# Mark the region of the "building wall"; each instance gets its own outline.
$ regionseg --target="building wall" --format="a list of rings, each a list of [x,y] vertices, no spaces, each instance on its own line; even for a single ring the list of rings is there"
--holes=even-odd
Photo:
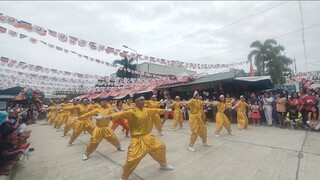
[[[174,75],[178,78],[182,78],[180,77],[187,75],[192,75],[196,74],[196,71],[187,70],[182,68],[165,66],[163,65],[156,64],[145,62],[143,63],[142,63],[137,66],[137,70],[151,73],[161,75]]]

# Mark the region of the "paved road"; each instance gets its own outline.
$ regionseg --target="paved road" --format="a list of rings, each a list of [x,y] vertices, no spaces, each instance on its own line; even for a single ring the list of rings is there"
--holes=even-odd
[[[129,179],[134,180],[233,180],[237,179],[242,180],[271,180],[275,179],[286,180],[320,180],[320,133],[302,130],[280,129],[275,127],[251,126],[246,130],[238,130],[234,123],[232,126],[235,135],[228,135],[225,129],[223,130],[219,139],[213,135],[215,124],[210,122],[207,126],[208,130],[208,142],[212,144],[212,147],[202,147],[200,137],[195,144],[196,152],[188,152],[187,147],[190,136],[190,128],[186,120],[185,125],[185,129],[171,130],[172,121],[168,120],[164,127],[164,132],[165,136],[158,136],[167,146],[167,159],[169,164],[175,167],[175,171],[162,171],[158,169],[159,165],[150,156],[146,156],[141,162]],[[107,142],[103,141],[97,149],[90,157],[88,161],[82,161],[82,157],[90,138],[90,134],[81,134],[72,147],[67,147],[67,143],[70,136],[64,137],[60,137],[63,131],[57,132],[51,126],[43,125],[43,121],[29,127],[33,130],[32,135],[30,140],[31,144],[36,150],[30,155],[30,159],[23,161],[15,175],[14,180],[88,180],[92,179],[97,180],[119,180],[121,168],[125,161],[126,156],[126,152],[120,152]],[[120,126],[116,131],[116,135],[118,136],[123,147],[127,147],[129,143],[129,139],[120,134]],[[153,133],[157,135],[155,128]]]

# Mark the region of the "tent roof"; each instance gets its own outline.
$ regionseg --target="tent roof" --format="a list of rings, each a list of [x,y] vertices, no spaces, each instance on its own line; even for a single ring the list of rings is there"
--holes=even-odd
[[[15,87],[9,88],[8,89],[0,90],[0,95],[15,95],[15,96],[19,94],[20,92],[24,90],[24,88],[19,86]]]

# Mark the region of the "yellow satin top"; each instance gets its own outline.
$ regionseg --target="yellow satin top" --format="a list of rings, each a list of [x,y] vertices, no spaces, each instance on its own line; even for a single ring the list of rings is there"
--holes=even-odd
[[[159,108],[160,102],[158,101],[148,100],[146,101],[145,102],[146,106],[149,108]]]
[[[192,98],[191,100],[187,101],[186,105],[189,109],[190,107],[190,114],[195,114],[200,112],[200,110],[203,110],[203,106],[206,104],[201,100]]]
[[[78,117],[79,115],[79,110],[77,109],[73,109],[69,110],[70,112],[70,117]],[[70,107],[79,106],[77,105],[71,105]]]
[[[96,114],[109,115],[111,112],[109,108],[105,108],[101,107],[99,108],[95,108],[95,109],[80,116],[79,119],[82,118],[89,118],[94,115]],[[104,119],[98,120],[97,118],[96,122],[96,126],[99,127],[104,127],[109,125],[110,121],[110,119]]]
[[[227,105],[231,104],[231,101],[230,103],[218,102],[213,102],[212,104],[213,106],[217,106],[217,108],[219,113],[224,113]]]
[[[133,137],[138,136],[142,136],[150,134],[153,128],[153,124],[154,124],[152,117],[156,114],[163,114],[165,110],[161,109],[154,109],[144,108],[142,109],[136,108],[127,111],[119,112],[112,114],[111,115],[111,116],[113,120],[119,119],[123,119],[124,118],[128,120],[129,127],[131,136]]]
[[[174,101],[174,103],[172,105],[174,109],[174,111],[178,110],[176,111],[181,110],[182,104],[182,102],[180,101]]]
[[[78,110],[78,112],[79,116],[81,116],[92,110],[92,107],[88,105],[85,105],[81,104],[76,106],[71,106],[63,108],[63,109],[70,110],[68,111],[73,110]],[[79,120],[86,120],[89,118],[81,118],[79,117]]]
[[[237,111],[244,112],[246,112],[246,107],[249,105],[245,102],[240,100],[237,104],[236,107],[237,105]]]
[[[232,108],[232,105],[231,100],[233,99],[229,98],[226,98],[226,108]]]

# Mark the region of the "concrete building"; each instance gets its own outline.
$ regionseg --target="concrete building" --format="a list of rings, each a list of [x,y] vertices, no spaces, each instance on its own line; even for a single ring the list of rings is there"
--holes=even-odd
[[[177,77],[178,79],[184,76],[188,75],[192,75],[196,74],[196,71],[188,70],[182,68],[176,67],[171,67],[163,65],[146,62],[140,64],[138,64],[137,69],[137,70],[147,72],[152,74],[161,75],[173,75]]]

